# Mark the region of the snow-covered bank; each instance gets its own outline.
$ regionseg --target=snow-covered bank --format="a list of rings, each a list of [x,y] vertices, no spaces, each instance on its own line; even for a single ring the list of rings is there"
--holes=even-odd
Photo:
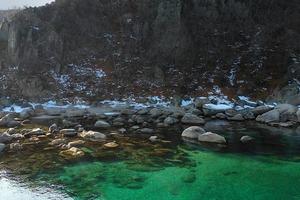
[[[240,96],[236,99],[230,99],[226,96],[211,95],[212,96],[204,97],[189,98],[183,99],[178,103],[183,107],[191,106],[199,100],[204,102],[203,106],[209,109],[218,110],[226,110],[230,109],[241,110],[249,108],[254,108],[260,105],[267,105],[273,108],[276,104],[269,105],[260,101],[253,101],[248,97]],[[170,98],[155,96],[150,96],[143,98],[140,97],[136,98],[132,97],[128,98],[124,98],[120,100],[102,100],[97,103],[96,107],[107,106],[112,108],[123,107],[130,107],[136,109],[140,109],[152,107],[165,107],[170,106],[174,104],[174,99]],[[57,108],[65,109],[70,108],[81,109],[85,109],[93,107],[93,106],[86,102],[82,101],[78,101],[74,103],[67,102],[63,104],[57,102],[53,100],[42,103],[38,103],[32,102],[26,104],[22,106],[17,104],[13,104],[9,106],[4,107],[1,111],[8,112],[14,112],[19,113],[26,109],[38,106],[42,106],[44,109]]]

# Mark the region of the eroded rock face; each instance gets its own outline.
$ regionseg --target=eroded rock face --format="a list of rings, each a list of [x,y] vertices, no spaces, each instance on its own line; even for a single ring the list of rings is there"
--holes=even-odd
[[[73,74],[63,63],[94,64],[84,62],[93,54],[93,59],[102,66],[110,66],[114,63],[113,75],[116,80],[126,81],[127,85],[114,90],[121,93],[126,91],[129,85],[129,90],[134,91],[135,81],[142,79],[148,80],[150,85],[172,85],[176,82],[179,87],[184,87],[187,93],[194,93],[194,82],[205,85],[211,78],[211,73],[215,80],[223,80],[215,84],[236,88],[240,83],[236,80],[245,80],[248,84],[243,85],[244,91],[264,88],[266,84],[259,85],[255,84],[263,81],[272,72],[271,82],[280,81],[285,74],[291,80],[299,75],[299,65],[293,63],[293,59],[299,50],[294,41],[299,39],[299,31],[297,26],[299,17],[299,5],[296,0],[286,1],[278,0],[267,2],[257,0],[251,1],[204,1],[200,0],[188,1],[175,0],[171,1],[145,0],[136,1],[126,0],[121,1],[97,0],[67,0],[55,2],[42,8],[27,8],[16,15],[11,22],[7,22],[3,27],[5,38],[4,45],[0,47],[1,64],[5,70],[12,66],[19,66],[15,73],[4,82],[8,86],[0,89],[7,93],[19,91],[20,96],[31,97],[51,96],[51,91],[61,90],[60,96],[83,91],[70,91],[68,87],[63,87],[56,78],[65,75]],[[243,71],[236,70],[235,80],[224,79],[224,74],[229,75],[237,57],[241,58],[238,64]],[[88,79],[93,82],[88,89],[95,92],[106,85],[93,80],[91,75]],[[199,66],[203,66],[200,71],[209,75],[198,77]],[[203,102],[198,101],[196,106],[202,109]],[[81,77],[77,76],[72,81],[78,83]],[[266,5],[270,8],[268,13],[263,9]],[[258,70],[256,61],[260,61],[260,69]],[[216,70],[210,66],[218,66],[220,70]],[[189,74],[188,79],[184,77],[184,72]],[[272,34],[279,30],[283,31],[279,34]],[[207,40],[207,35],[215,36]],[[62,11],[68,9],[69,15]],[[270,20],[277,17],[282,20]],[[280,48],[273,48],[276,44]],[[114,55],[111,59],[108,55]]]

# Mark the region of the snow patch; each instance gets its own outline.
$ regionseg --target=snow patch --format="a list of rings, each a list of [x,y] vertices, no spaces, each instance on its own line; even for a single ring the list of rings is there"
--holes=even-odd
[[[232,109],[233,107],[232,105],[222,104],[205,104],[205,106],[204,104],[205,108],[213,110],[221,110],[219,111],[224,110]]]

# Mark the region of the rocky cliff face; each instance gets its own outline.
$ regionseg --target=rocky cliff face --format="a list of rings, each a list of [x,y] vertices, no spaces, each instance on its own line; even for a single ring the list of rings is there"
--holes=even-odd
[[[154,94],[204,95],[208,92],[222,92],[228,95],[245,94],[261,97],[265,97],[282,87],[291,83],[298,89],[300,77],[300,3],[296,0],[285,1],[277,0],[264,1],[260,0],[249,1],[245,0],[132,0],[117,1],[103,0],[58,0],[53,4],[38,8],[29,8],[17,14],[12,21],[7,22],[5,32],[8,36],[1,51],[5,58],[2,74],[2,95],[16,94],[28,98],[37,98],[55,95],[69,97],[78,95],[93,98],[110,95],[135,94],[141,95]]]

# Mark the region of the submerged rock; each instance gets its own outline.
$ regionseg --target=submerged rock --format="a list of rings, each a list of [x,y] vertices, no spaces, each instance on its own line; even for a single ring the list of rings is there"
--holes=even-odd
[[[298,121],[299,123],[300,121],[300,109],[298,109],[297,113],[296,113]]]
[[[207,132],[198,136],[198,141],[202,142],[217,143],[222,144],[226,143],[226,139],[222,136],[211,132]]]
[[[190,113],[186,113],[181,120],[181,122],[185,124],[189,124],[200,125],[205,124],[205,120],[195,115]]]
[[[80,147],[84,145],[85,143],[85,141],[81,140],[77,140],[75,141],[69,142],[67,146],[68,148],[75,147]]]
[[[254,139],[254,138],[250,136],[246,135],[247,136],[242,136],[240,140],[242,143],[249,143],[255,140]]]
[[[151,134],[155,132],[153,129],[147,128],[141,128],[143,129],[139,129],[138,132],[142,134]]]
[[[59,155],[68,160],[70,160],[82,157],[85,155],[83,151],[78,148],[74,147],[71,148],[60,152]]]
[[[149,140],[152,142],[154,142],[158,141],[158,136],[150,136]]]
[[[68,137],[72,137],[77,135],[77,131],[74,129],[62,129],[61,131],[60,129],[60,134],[64,134],[63,135]]]
[[[115,142],[110,142],[105,144],[104,143],[104,147],[111,148],[115,148],[119,146],[120,145]]]
[[[49,145],[57,146],[65,143],[67,141],[65,139],[59,138],[60,139],[55,139],[50,142]]]
[[[202,134],[206,132],[203,128],[196,126],[192,126],[188,128],[183,131],[181,136],[186,138],[193,139],[198,139],[198,137]]]

